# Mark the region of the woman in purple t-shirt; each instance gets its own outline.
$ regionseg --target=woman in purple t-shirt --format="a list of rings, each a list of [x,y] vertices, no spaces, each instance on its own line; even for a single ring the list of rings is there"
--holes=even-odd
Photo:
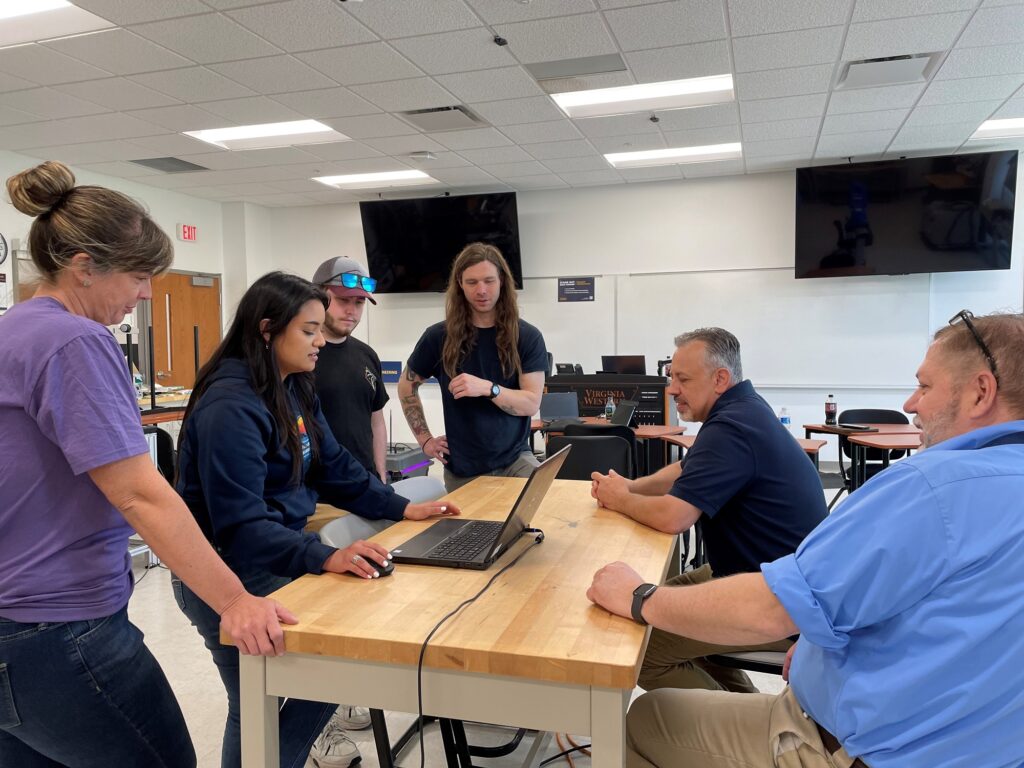
[[[280,654],[284,649],[279,620],[294,623],[296,617],[272,601],[250,595],[210,547],[183,502],[158,473],[148,454],[132,387],[119,346],[105,326],[119,322],[141,300],[151,298],[151,278],[171,266],[172,243],[140,205],[118,192],[95,186],[76,186],[72,172],[60,163],[48,162],[7,179],[11,201],[20,212],[36,217],[29,234],[29,251],[42,280],[35,296],[0,316],[0,581],[0,766],[195,766],[196,758],[180,709],[160,668],[125,613],[133,582],[126,544],[133,527],[184,582],[220,614],[221,626],[243,653]]]

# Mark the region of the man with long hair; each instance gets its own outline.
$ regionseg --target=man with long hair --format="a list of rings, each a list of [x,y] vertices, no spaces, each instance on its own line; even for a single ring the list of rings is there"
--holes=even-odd
[[[528,445],[530,419],[539,408],[547,362],[545,342],[539,330],[519,318],[513,276],[499,249],[484,243],[471,243],[460,252],[453,265],[446,294],[446,320],[431,326],[422,334],[400,378],[398,392],[407,421],[425,455],[445,465],[444,478],[449,492],[481,475],[527,477],[538,463]],[[436,377],[441,388],[446,434],[433,435],[426,422],[418,387],[430,377]]]

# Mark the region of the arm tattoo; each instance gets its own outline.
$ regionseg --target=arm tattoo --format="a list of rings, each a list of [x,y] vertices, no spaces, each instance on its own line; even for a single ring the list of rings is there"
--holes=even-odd
[[[509,414],[515,416],[519,415],[514,407],[510,405],[499,405],[500,409]]]
[[[427,425],[421,400],[417,394],[413,394],[402,398],[402,408],[411,430],[418,436],[425,434],[429,434],[429,429]]]

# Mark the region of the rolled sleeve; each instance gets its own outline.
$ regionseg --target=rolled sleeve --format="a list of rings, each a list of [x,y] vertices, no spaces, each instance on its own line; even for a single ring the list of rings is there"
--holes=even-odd
[[[791,618],[798,627],[802,637],[819,646],[834,650],[841,649],[847,645],[849,638],[847,633],[836,630],[831,620],[815,596],[813,591],[800,571],[795,554],[791,554],[770,563],[762,564],[761,571],[769,587],[782,604]]]

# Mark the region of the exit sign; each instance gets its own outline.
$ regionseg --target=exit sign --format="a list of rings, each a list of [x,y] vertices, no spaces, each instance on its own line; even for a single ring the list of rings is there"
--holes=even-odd
[[[193,242],[197,241],[197,226],[186,224],[177,224],[177,236],[179,240]]]

